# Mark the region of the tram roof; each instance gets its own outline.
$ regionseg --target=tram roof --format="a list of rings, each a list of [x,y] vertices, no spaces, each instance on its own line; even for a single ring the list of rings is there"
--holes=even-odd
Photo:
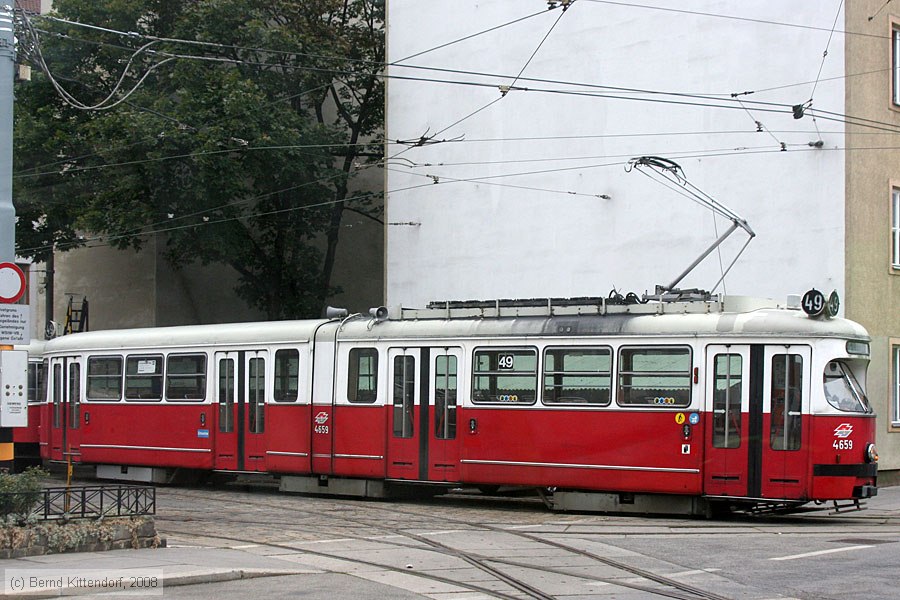
[[[831,337],[866,340],[869,335],[861,325],[846,319],[813,319],[800,311],[744,302],[733,305],[717,303],[687,303],[683,308],[670,303],[658,309],[650,306],[618,308],[606,314],[580,314],[576,311],[548,312],[543,315],[522,311],[518,314],[454,316],[437,310],[405,311],[401,317],[378,321],[368,316],[349,317],[341,327],[339,339],[404,339],[599,336],[668,337],[735,337],[816,338]],[[261,322],[98,331],[67,335],[47,342],[45,352],[72,352],[85,349],[115,351],[122,349],[196,347],[219,345],[286,344],[309,342],[320,327],[331,336],[341,320],[314,320]]]
[[[246,345],[262,342],[268,344],[285,344],[309,341],[317,328],[327,320],[299,320],[294,321],[279,321],[194,325],[131,329],[101,330],[67,335],[48,341],[45,347],[46,352],[64,352],[85,349],[103,349],[112,351],[129,348],[190,347],[221,345]]]
[[[343,329],[341,338],[434,338],[560,337],[569,336],[712,337],[834,337],[852,339],[868,339],[867,330],[857,323],[843,318],[825,319],[812,319],[799,310],[773,309],[757,309],[747,312],[634,314],[524,316],[509,317],[399,320],[387,320],[375,323],[370,319],[347,322]]]

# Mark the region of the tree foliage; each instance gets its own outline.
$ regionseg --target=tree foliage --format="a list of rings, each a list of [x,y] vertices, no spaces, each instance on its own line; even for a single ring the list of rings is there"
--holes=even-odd
[[[379,152],[383,115],[383,84],[378,76],[384,59],[383,0],[271,0],[262,4],[233,0],[56,0],[54,19],[32,17],[19,33],[27,59],[50,72],[36,72],[31,82],[17,85],[15,159],[19,254],[42,259],[53,241],[59,250],[97,241],[79,239],[77,231],[86,231],[119,248],[140,248],[151,235],[166,235],[168,257],[175,266],[193,261],[228,264],[239,273],[238,295],[273,319],[316,316],[334,288],[331,284],[342,213],[349,208],[375,216],[380,205],[376,196],[350,197],[350,180],[358,168]]]

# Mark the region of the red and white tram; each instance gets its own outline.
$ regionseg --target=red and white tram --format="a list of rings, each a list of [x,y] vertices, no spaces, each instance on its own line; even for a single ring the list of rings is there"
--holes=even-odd
[[[377,494],[397,484],[551,487],[553,504],[561,509],[703,512],[714,502],[749,505],[797,505],[811,501],[856,500],[876,494],[875,419],[864,394],[870,340],[862,326],[844,319],[812,319],[799,311],[724,297],[721,301],[611,305],[605,301],[458,303],[402,312],[392,318],[364,315],[320,320],[102,331],[69,335],[47,342],[43,355],[49,361],[47,402],[43,406],[41,440],[44,459],[98,465],[98,475],[151,480],[165,469],[277,473],[286,491]]]

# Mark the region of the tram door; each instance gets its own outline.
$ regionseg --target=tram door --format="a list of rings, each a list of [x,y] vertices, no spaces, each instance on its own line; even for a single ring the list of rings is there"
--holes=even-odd
[[[796,345],[780,346],[765,346],[764,355],[765,373],[763,383],[762,453],[761,474],[761,492],[763,497],[777,499],[799,499],[806,496],[809,433],[810,363],[811,351],[809,347]]]
[[[431,348],[430,353],[430,376],[428,388],[430,401],[431,419],[428,450],[428,479],[434,481],[446,481],[450,482],[459,480],[459,449],[457,408],[459,389],[458,375],[462,362],[462,351],[458,348]]]
[[[390,392],[388,408],[387,477],[397,479],[416,480],[420,479],[420,442],[422,438],[422,424],[427,422],[428,404],[421,402],[422,381],[428,381],[426,368],[421,366],[428,363],[428,350],[416,348],[392,348],[388,350]]]
[[[267,360],[267,351],[242,351],[238,352],[219,352],[215,354],[216,374],[217,426],[215,446],[215,468],[224,470],[257,471],[265,470],[265,411]]]
[[[58,357],[50,360],[50,459],[64,461],[71,457],[80,456],[81,400],[81,361],[76,357]]]
[[[748,421],[750,383],[750,347],[745,345],[712,345],[707,347],[706,366],[707,379],[706,406],[705,410],[709,417],[705,433],[704,492],[712,496],[744,496],[748,494],[750,425]]]

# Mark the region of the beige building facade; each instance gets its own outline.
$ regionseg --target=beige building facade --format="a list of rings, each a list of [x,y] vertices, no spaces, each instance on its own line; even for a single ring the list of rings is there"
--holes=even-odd
[[[846,4],[846,31],[855,33],[846,37],[846,113],[851,121],[875,125],[879,129],[848,123],[846,131],[846,316],[865,325],[872,337],[872,360],[868,377],[868,393],[879,415],[877,445],[883,458],[881,469],[900,470],[900,142],[900,7],[889,4],[878,12],[884,3],[880,1],[851,1]]]

